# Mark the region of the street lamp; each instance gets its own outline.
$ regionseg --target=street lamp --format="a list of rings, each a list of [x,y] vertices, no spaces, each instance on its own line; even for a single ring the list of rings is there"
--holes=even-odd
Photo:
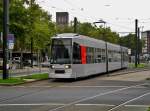
[[[104,26],[104,28],[103,37],[104,41],[106,41],[105,35],[105,31],[106,25],[107,22],[101,19],[98,21],[93,23],[95,24],[100,23],[101,25],[101,22]]]
[[[94,24],[99,23],[103,23],[104,25],[104,29],[105,27],[106,21],[105,21],[101,19],[99,21],[95,22],[94,23]]]

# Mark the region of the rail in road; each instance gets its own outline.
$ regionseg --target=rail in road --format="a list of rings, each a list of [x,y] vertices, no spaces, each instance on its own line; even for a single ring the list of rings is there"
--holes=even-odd
[[[52,82],[52,81],[45,84],[39,84],[31,86],[31,83],[30,85],[14,86],[10,88],[11,90],[16,88],[22,90],[24,90],[23,91],[23,93],[7,98],[4,99],[0,98],[0,109],[5,107],[11,107],[9,108],[14,109],[16,110],[14,111],[20,111],[14,108],[16,107],[22,107],[20,108],[27,107],[25,108],[30,107],[33,111],[35,110],[31,108],[33,108],[37,107],[38,111],[90,111],[131,111],[127,108],[132,107],[140,109],[141,107],[145,109],[150,105],[150,100],[147,98],[150,98],[150,86],[149,82],[131,82],[125,81],[127,82],[113,81],[101,81],[100,82],[98,78],[91,78],[93,79],[82,80],[84,81],[67,82],[69,83],[63,82]],[[27,92],[24,91],[25,89],[31,89],[31,91]],[[121,109],[125,107],[127,110]],[[95,109],[94,108],[98,107],[98,109],[93,110]],[[143,101],[140,103],[139,105],[139,101]],[[46,110],[43,110],[43,108],[46,108]],[[11,110],[6,110],[9,111],[13,111]],[[21,110],[24,111],[28,111],[26,110]],[[1,96],[1,91],[0,94]],[[146,103],[141,103],[144,102]],[[135,110],[138,111],[140,110]]]
[[[115,93],[121,91],[129,89],[134,88],[145,85],[147,85],[147,83],[143,83],[145,84],[140,84],[132,86],[126,87],[111,91],[103,93],[100,93],[96,95],[90,97],[86,97],[78,100],[76,101],[74,101],[70,103],[63,105],[54,109],[48,110],[51,111],[57,111],[63,108],[68,107],[72,105],[79,105],[77,106],[82,105],[87,105],[87,104],[77,104],[88,100],[94,99],[94,98],[106,95]],[[145,96],[150,95],[150,91],[141,95],[131,99],[125,102],[115,106],[116,105],[108,105],[110,106],[114,106],[114,107],[106,111],[113,111],[131,102],[141,98]],[[89,104],[88,105],[92,105],[93,104]]]

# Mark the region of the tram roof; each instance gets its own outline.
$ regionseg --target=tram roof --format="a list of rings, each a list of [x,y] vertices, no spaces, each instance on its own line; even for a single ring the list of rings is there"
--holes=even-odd
[[[51,38],[73,38],[79,36],[78,34],[72,33],[64,33],[62,34],[58,34],[55,36]]]
[[[92,41],[98,43],[105,43],[105,41],[101,40],[96,40],[98,39],[91,38],[87,36],[81,35],[74,33],[65,33],[61,34],[58,34],[55,36],[51,38],[79,38],[84,40],[88,40],[89,42]],[[118,47],[119,49],[120,45],[115,44],[107,42],[107,44],[110,44],[108,45],[115,47],[113,48],[117,48]],[[125,47],[121,46],[122,47],[128,49]]]

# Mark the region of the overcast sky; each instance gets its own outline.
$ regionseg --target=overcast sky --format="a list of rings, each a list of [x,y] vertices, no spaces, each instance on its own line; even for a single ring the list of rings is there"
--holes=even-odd
[[[106,24],[109,28],[110,26],[112,30],[118,32],[132,32],[136,29],[134,29],[135,25],[135,19],[139,19],[139,25],[140,27],[144,26],[143,30],[150,30],[150,13],[149,15],[150,7],[150,0],[36,0],[44,10],[48,11],[51,15],[52,14],[53,21],[57,21],[55,19],[56,14],[54,13],[59,12],[65,11],[69,12],[69,19],[70,21],[73,20],[73,17],[77,17],[79,21],[84,22],[90,22],[92,23],[101,19],[102,19],[108,23]]]

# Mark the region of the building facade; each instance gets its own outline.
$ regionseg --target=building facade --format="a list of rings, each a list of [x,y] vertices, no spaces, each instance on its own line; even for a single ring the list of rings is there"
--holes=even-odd
[[[142,49],[142,53],[145,54],[150,54],[150,30],[148,31],[142,32],[142,36],[141,34],[142,40],[144,40],[144,47]]]
[[[67,12],[56,12],[56,24],[59,25],[68,25],[69,21],[69,13]]]

